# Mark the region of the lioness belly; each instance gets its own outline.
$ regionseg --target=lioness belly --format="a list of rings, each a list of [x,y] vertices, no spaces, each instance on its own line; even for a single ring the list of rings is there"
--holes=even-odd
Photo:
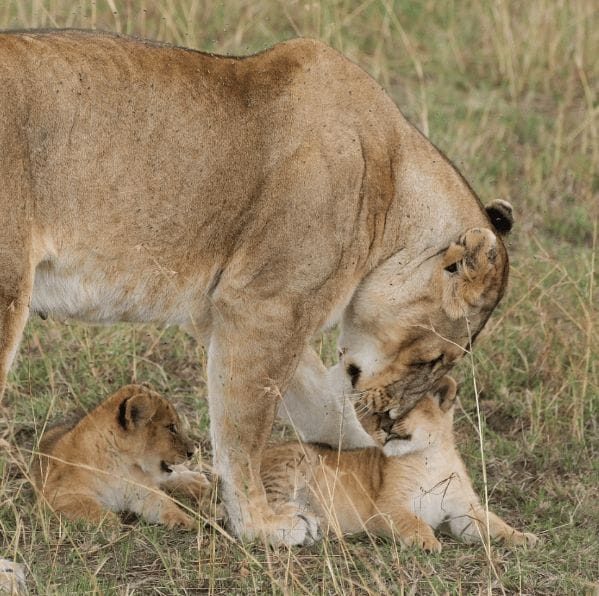
[[[75,319],[93,323],[135,322],[152,322],[170,325],[189,326],[191,322],[197,323],[203,316],[203,308],[207,308],[202,286],[202,275],[184,281],[174,272],[165,271],[160,268],[141,270],[137,269],[133,258],[129,268],[124,262],[104,262],[89,257],[68,261],[51,260],[40,263],[36,269],[31,304],[31,312],[60,319]]]

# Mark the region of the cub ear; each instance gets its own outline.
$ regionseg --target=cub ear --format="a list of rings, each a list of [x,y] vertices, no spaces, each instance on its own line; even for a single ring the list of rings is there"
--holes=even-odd
[[[454,406],[457,395],[457,383],[454,378],[446,374],[440,381],[435,394],[438,396],[440,409],[444,412],[448,411]]]
[[[487,214],[496,232],[503,236],[508,234],[511,230],[514,222],[512,205],[508,202],[503,200],[495,200],[488,204],[485,208]]]
[[[479,308],[489,286],[494,280],[488,275],[494,271],[498,253],[497,244],[497,238],[493,232],[486,228],[471,228],[464,233],[458,242],[452,243],[446,250],[442,259],[442,265],[444,272],[442,305],[448,316],[454,320],[466,315],[472,308]]]
[[[138,393],[132,396],[127,397],[120,402],[119,409],[118,420],[120,425],[126,430],[134,428],[139,428],[145,425],[154,415],[157,409],[157,405],[156,401],[150,393]]]

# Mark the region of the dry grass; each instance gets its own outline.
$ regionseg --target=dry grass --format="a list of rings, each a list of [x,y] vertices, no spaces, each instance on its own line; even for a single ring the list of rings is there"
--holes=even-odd
[[[472,547],[445,540],[443,554],[431,556],[400,550],[393,544],[358,538],[341,543],[328,540],[309,548],[274,552],[255,545],[246,549],[207,526],[197,537],[140,524],[112,533],[59,522],[36,508],[27,482],[28,452],[45,421],[91,405],[111,390],[133,379],[150,381],[180,404],[197,439],[207,445],[203,352],[181,332],[144,327],[92,328],[31,321],[11,378],[0,429],[0,555],[27,564],[30,589],[36,593],[291,593],[396,594],[477,593],[580,594],[597,590],[599,575],[598,447],[599,371],[597,272],[599,201],[599,60],[598,6],[594,0],[477,1],[339,0],[324,2],[272,0],[235,0],[217,3],[195,0],[28,0],[0,0],[0,26],[6,28],[76,26],[122,31],[221,53],[248,53],[289,37],[304,35],[320,38],[346,53],[382,83],[402,108],[456,163],[484,199],[506,198],[516,206],[517,224],[511,240],[512,272],[509,293],[479,341],[472,360],[458,369],[464,413],[457,422],[462,451],[478,486],[482,488],[481,455],[477,438],[474,377],[480,410],[490,505],[515,525],[541,534],[545,543],[535,551]],[[325,336],[321,343],[325,359],[333,359],[333,337]]]

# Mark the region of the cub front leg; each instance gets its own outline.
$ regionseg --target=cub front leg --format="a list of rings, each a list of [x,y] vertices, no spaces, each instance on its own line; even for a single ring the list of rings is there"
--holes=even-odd
[[[323,364],[320,358],[310,346],[305,346],[297,368],[278,411],[279,417],[288,422],[296,429],[302,441],[324,443],[334,447],[349,449],[377,446],[375,442],[359,422],[349,396],[351,389],[342,366],[338,364],[328,369]]]
[[[460,537],[466,541],[475,542],[481,542],[487,537],[487,513],[483,508],[478,505],[471,505],[469,513],[455,518],[450,521],[450,530],[456,537]],[[521,532],[512,527],[494,513],[490,511],[488,513],[488,528],[491,539],[510,545],[521,545],[533,547],[538,541],[538,538],[533,533]]]
[[[179,508],[171,497],[157,488],[144,488],[138,487],[134,496],[130,497],[129,508],[150,523],[159,523],[171,528],[178,526],[191,530],[195,529],[197,525],[194,519]]]
[[[278,507],[275,512],[268,503],[260,475],[260,467],[263,451],[269,438],[281,395],[293,374],[305,337],[295,338],[296,326],[285,321],[272,321],[272,313],[283,310],[277,305],[271,305],[261,318],[258,314],[224,322],[223,308],[220,312],[222,324],[212,332],[208,355],[209,404],[215,471],[221,484],[219,494],[226,507],[231,528],[236,535],[248,540],[261,539],[272,544],[297,545],[312,542],[316,537],[316,526],[292,503]]]
[[[193,470],[182,464],[171,466],[172,470],[169,474],[165,474],[164,478],[160,483],[160,488],[164,489],[170,492],[190,496],[199,500],[209,492],[211,488],[211,483],[205,474],[198,470]]]
[[[379,535],[390,537],[397,536],[403,545],[410,547],[417,547],[429,552],[440,552],[442,548],[441,544],[436,537],[433,530],[426,522],[402,505],[394,504],[390,513],[386,513],[390,508],[382,508],[380,513],[375,514],[366,524],[367,530]]]

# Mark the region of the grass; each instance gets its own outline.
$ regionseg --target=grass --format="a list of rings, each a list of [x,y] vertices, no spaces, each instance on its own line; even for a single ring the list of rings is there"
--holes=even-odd
[[[42,594],[104,593],[233,594],[257,593],[388,594],[590,594],[599,591],[598,429],[599,391],[597,257],[599,206],[599,32],[594,0],[558,1],[391,0],[335,1],[234,0],[218,3],[196,0],[79,0],[1,0],[0,28],[75,26],[122,31],[221,53],[249,53],[297,35],[316,36],[344,52],[381,82],[404,111],[457,164],[484,200],[503,197],[514,204],[517,221],[510,243],[512,265],[509,292],[478,341],[472,362],[463,362],[455,374],[461,381],[462,412],[457,421],[461,449],[481,495],[483,488],[474,378],[480,410],[490,506],[514,525],[540,534],[544,543],[536,550],[472,547],[445,538],[441,555],[424,555],[360,537],[343,542],[327,541],[302,549],[271,551],[258,545],[244,547],[206,526],[197,536],[136,523],[116,532],[63,523],[38,509],[27,481],[29,450],[46,422],[88,408],[109,392],[132,380],[149,381],[179,404],[195,438],[207,449],[204,355],[201,349],[179,330],[123,326],[97,328],[31,320],[11,377],[0,423],[0,503],[0,555],[26,564],[30,591]],[[334,337],[320,339],[324,359],[334,359]]]

